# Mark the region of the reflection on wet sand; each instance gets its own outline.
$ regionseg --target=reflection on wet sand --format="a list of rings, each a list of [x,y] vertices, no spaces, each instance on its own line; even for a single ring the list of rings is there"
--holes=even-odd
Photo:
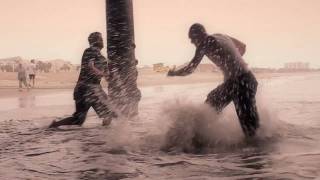
[[[26,94],[21,94],[18,98],[19,104],[19,108],[31,108],[35,107],[36,97],[34,94],[30,93],[24,93]]]

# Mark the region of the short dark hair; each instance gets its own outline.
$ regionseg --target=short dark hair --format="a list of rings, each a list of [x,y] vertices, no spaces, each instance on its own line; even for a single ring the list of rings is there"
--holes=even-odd
[[[192,25],[189,30],[189,38],[199,37],[204,35],[205,33],[206,35],[206,31],[203,25],[199,23],[196,23]]]
[[[102,36],[100,32],[94,32],[90,34],[88,38],[88,40],[90,44],[94,44],[99,38],[102,38]]]

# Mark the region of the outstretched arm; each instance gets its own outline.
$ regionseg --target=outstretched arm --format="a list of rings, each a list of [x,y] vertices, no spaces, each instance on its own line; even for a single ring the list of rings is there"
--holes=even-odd
[[[195,55],[191,61],[188,65],[180,69],[175,71],[174,69],[169,71],[167,75],[170,76],[185,76],[191,74],[196,68],[201,61],[204,55],[204,53],[202,49],[201,48],[197,48]]]
[[[245,53],[246,51],[246,45],[242,42],[234,38],[229,36],[230,38],[233,42],[240,53],[242,57]]]

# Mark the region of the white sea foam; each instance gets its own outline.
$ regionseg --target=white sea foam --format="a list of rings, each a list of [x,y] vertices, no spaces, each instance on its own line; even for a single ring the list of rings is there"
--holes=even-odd
[[[165,150],[175,149],[179,149],[188,151],[192,151],[196,148],[224,146],[233,146],[241,144],[244,142],[244,136],[234,109],[233,104],[231,104],[221,113],[217,113],[213,108],[206,104],[193,102],[179,99],[169,103],[166,102],[166,105],[163,109],[163,113],[164,117],[161,118],[161,123],[165,125],[164,121],[167,121],[166,132],[164,136],[163,146]],[[261,141],[275,137],[279,137],[282,127],[280,122],[276,115],[271,113],[267,107],[261,103],[259,103],[260,127],[257,132],[256,140]]]

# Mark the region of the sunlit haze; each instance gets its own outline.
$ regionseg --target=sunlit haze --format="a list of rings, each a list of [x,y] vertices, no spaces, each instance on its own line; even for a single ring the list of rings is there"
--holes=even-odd
[[[311,67],[320,68],[319,58],[320,26],[320,0],[258,0],[173,0],[134,0],[135,37],[137,46],[136,55],[140,66],[161,62],[169,65],[185,63],[193,57],[195,47],[190,42],[187,35],[188,29],[194,22],[202,23],[209,33],[223,33],[234,37],[247,44],[247,51],[244,57],[251,67],[282,67],[284,63],[294,61],[309,62]],[[100,31],[105,34],[105,0],[29,0],[25,1],[17,0],[1,0],[0,13],[0,47],[1,51],[0,58],[19,56],[25,59],[64,59],[76,64],[80,63],[83,49],[87,47],[87,37],[90,32]],[[203,62],[210,62],[205,58]]]

